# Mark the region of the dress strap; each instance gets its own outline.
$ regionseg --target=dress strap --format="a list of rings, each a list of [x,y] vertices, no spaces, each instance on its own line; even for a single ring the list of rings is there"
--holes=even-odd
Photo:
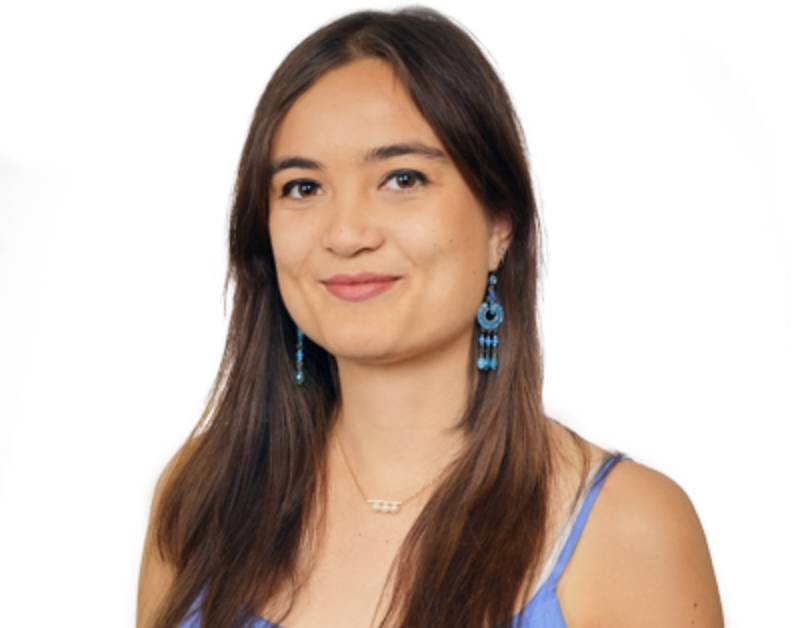
[[[591,482],[591,486],[588,490],[562,550],[548,579],[553,583],[557,582],[570,559],[596,499],[604,482],[608,472],[618,461],[631,458],[620,451],[608,458],[599,469]]]

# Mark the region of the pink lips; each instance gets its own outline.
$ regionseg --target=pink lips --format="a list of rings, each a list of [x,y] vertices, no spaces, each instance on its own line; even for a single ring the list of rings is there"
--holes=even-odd
[[[351,301],[360,301],[365,300],[389,290],[400,277],[370,273],[360,273],[352,275],[335,275],[323,281],[327,289],[333,294],[343,299]]]

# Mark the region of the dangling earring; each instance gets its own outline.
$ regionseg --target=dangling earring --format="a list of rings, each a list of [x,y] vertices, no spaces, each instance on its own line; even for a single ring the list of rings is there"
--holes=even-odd
[[[297,326],[296,357],[296,369],[295,380],[297,384],[303,384],[305,377],[302,369],[303,361],[303,342],[304,332]]]
[[[497,354],[498,339],[497,330],[504,319],[504,312],[502,306],[497,302],[494,287],[498,281],[494,272],[490,272],[488,282],[488,299],[481,303],[477,316],[477,321],[480,325],[482,332],[479,336],[480,353],[475,366],[480,370],[496,370],[498,365]]]

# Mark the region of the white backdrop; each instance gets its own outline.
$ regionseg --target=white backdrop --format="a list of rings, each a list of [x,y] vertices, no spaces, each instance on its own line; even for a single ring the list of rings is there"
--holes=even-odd
[[[598,444],[619,450],[675,479],[688,492],[705,526],[729,627],[786,625],[796,614],[798,535],[796,440],[799,432],[800,244],[798,38],[790,1],[546,0],[523,9],[518,3],[431,3],[473,32],[498,66],[525,126],[545,229],[547,259],[542,306],[548,412]],[[239,152],[257,99],[278,62],[301,38],[334,17],[361,8],[395,8],[396,3],[279,3],[17,2],[0,8],[0,617],[1,626],[132,626],[141,548],[153,484],[160,469],[197,420],[219,360],[226,326],[222,294],[227,214]]]

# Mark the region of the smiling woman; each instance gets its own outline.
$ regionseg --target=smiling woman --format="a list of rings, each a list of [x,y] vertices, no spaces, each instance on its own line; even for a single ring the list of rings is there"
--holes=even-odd
[[[536,311],[540,231],[522,133],[506,91],[476,43],[455,23],[433,10],[416,7],[392,12],[362,11],[334,20],[302,41],[274,72],[257,107],[241,157],[230,227],[230,279],[236,286],[228,340],[211,399],[201,420],[165,469],[156,487],[140,576],[139,627],[251,625],[305,627],[536,626],[722,626],[720,602],[701,525],[684,491],[665,475],[590,443],[543,412],[542,367]]]
[[[455,351],[462,362],[471,346],[475,314],[483,297],[488,267],[498,266],[498,251],[508,248],[511,221],[507,213],[490,217],[455,165],[441,142],[388,62],[367,56],[326,72],[294,102],[273,135],[270,153],[273,173],[269,199],[269,234],[282,300],[295,321],[313,341],[336,356],[341,384],[363,387],[375,371],[364,371],[365,364],[394,364],[395,373],[408,372],[414,363],[403,358]],[[397,278],[390,283],[353,275],[369,273]],[[421,303],[427,312],[438,312],[438,316],[419,316]],[[345,276],[334,280],[325,276],[333,271]],[[373,386],[385,386],[386,371]],[[285,195],[297,190],[299,198]],[[448,369],[441,376],[452,378]],[[399,392],[394,383],[389,390]]]

